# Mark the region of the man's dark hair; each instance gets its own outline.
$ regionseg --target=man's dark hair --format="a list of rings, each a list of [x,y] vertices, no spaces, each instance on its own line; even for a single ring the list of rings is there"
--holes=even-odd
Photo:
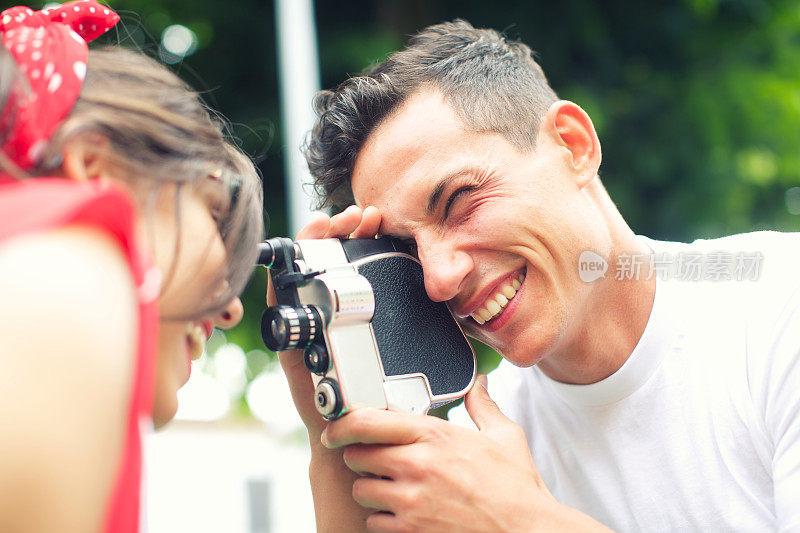
[[[541,68],[534,60],[530,48],[521,42],[507,40],[499,32],[489,29],[477,29],[463,19],[427,27],[411,38],[406,48],[392,54],[384,61],[366,70],[359,76],[349,78],[333,90],[320,91],[314,101],[318,118],[304,151],[321,207],[333,205],[343,206],[353,203],[350,179],[357,155],[371,132],[413,93],[422,87],[431,87],[440,91],[466,126],[476,131],[490,131],[499,133],[521,150],[533,149],[539,124],[550,105],[558,100],[555,92],[551,89]]]

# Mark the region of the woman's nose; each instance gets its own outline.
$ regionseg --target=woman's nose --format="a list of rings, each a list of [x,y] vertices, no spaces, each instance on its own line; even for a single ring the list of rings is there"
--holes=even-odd
[[[229,329],[237,325],[241,320],[243,316],[243,306],[241,300],[237,297],[231,300],[223,311],[218,314],[214,321],[215,326],[221,329]]]

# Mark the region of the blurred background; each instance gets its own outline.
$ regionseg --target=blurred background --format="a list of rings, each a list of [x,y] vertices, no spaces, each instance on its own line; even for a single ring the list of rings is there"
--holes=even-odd
[[[112,0],[108,4],[121,14],[123,22],[107,40],[145,51],[168,64],[232,122],[232,133],[256,160],[263,175],[270,236],[290,235],[295,227],[287,216],[287,171],[297,167],[298,134],[312,127],[310,89],[331,87],[402,46],[408,36],[430,24],[461,17],[479,27],[492,27],[531,46],[559,96],[582,105],[593,119],[603,147],[601,177],[626,220],[637,233],[660,239],[690,240],[761,229],[798,231],[800,220],[800,1],[760,0],[602,0],[523,1],[493,0],[282,0]],[[149,442],[149,511],[152,532],[197,531],[258,532],[313,531],[313,513],[308,486],[306,439],[273,356],[262,346],[258,323],[264,306],[265,270],[258,270],[243,298],[247,315],[240,326],[223,334],[216,332],[203,358],[195,363],[191,380],[182,392],[179,418]],[[497,356],[480,347],[481,372],[497,364]],[[302,108],[291,113],[282,106],[293,93]],[[308,210],[313,201],[306,195],[299,204]]]

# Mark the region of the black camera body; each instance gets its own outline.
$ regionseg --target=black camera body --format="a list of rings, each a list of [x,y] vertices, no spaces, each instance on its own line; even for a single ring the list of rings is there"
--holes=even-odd
[[[260,265],[269,266],[278,305],[267,308],[262,317],[261,328],[263,340],[270,350],[303,349],[305,362],[316,386],[315,405],[325,419],[334,419],[355,408],[370,407],[425,414],[429,409],[463,397],[472,385],[476,372],[475,355],[463,332],[445,303],[430,301],[424,288],[422,266],[401,241],[382,236],[376,239],[330,239],[293,241],[283,238],[272,239],[261,245]]]

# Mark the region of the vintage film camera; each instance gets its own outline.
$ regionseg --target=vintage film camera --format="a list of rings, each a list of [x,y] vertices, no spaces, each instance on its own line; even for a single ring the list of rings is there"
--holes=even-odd
[[[407,246],[397,239],[382,237],[375,239],[330,239],[293,241],[285,238],[275,238],[261,244],[259,264],[269,267],[278,305],[266,309],[262,317],[261,329],[264,342],[270,350],[304,349],[304,363],[314,377],[316,409],[327,419],[334,419],[355,408],[370,407],[425,414],[429,409],[462,397],[472,385],[476,371],[475,354],[445,303],[431,301],[425,292],[421,265],[409,252]]]

